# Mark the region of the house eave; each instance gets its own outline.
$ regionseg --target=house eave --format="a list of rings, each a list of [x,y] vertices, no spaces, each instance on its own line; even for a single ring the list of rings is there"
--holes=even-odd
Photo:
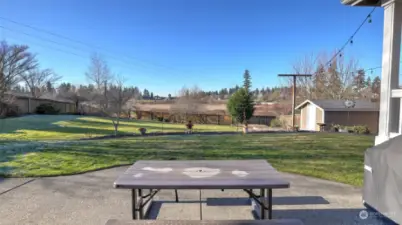
[[[381,0],[341,0],[341,3],[345,5],[356,6],[369,6],[367,7],[380,6],[381,4]]]
[[[302,108],[305,104],[309,103],[316,106],[317,107],[323,110],[324,110],[322,107],[316,104],[312,101],[307,99],[308,100],[306,100],[300,104],[295,107],[295,110],[298,110]]]
[[[354,112],[379,112],[379,110],[377,109],[367,109],[351,108],[332,108],[334,109],[330,108],[332,109],[324,109],[325,111],[330,112],[349,112],[347,111]]]

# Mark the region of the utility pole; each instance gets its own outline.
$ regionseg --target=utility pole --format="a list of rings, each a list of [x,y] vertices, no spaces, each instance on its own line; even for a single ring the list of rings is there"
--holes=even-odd
[[[295,112],[296,94],[296,78],[299,77],[310,77],[313,75],[309,74],[278,74],[279,77],[291,77],[293,78],[292,95],[292,123],[293,131],[295,128]]]

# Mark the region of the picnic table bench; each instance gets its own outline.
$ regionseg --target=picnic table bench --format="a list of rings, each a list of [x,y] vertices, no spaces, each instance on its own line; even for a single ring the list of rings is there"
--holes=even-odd
[[[275,170],[266,160],[191,160],[187,161],[138,161],[126,170],[124,174],[120,175],[114,183],[114,188],[131,189],[132,201],[132,220],[141,220],[145,219],[152,204],[153,197],[162,189],[168,189],[175,190],[176,194],[176,201],[178,201],[177,192],[178,189],[191,189],[200,191],[200,218],[202,221],[201,198],[201,189],[215,189],[219,190],[228,189],[237,189],[245,191],[249,197],[255,201],[259,206],[261,220],[267,219],[272,219],[272,189],[289,188],[289,182],[283,179],[280,173]],[[258,194],[254,193],[254,189],[260,190]]]
[[[270,220],[147,220],[127,221],[123,221],[112,219],[107,221],[106,225],[303,225],[302,221],[295,219],[284,219],[276,220],[278,219]]]

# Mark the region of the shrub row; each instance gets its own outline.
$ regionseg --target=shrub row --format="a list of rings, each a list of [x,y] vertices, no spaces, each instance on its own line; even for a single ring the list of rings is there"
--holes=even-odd
[[[170,122],[170,120],[168,118],[158,117],[155,119],[160,122]]]
[[[43,104],[39,105],[36,109],[36,113],[39,114],[47,114],[52,115],[59,114],[60,110],[55,108],[52,104],[48,103]]]
[[[369,134],[371,133],[367,125],[363,125],[347,126],[337,125],[333,125],[331,130],[335,132],[338,132],[342,130],[345,130],[350,133],[363,134]]]

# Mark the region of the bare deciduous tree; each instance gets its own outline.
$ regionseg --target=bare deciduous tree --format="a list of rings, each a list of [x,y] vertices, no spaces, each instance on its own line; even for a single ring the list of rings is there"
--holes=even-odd
[[[117,135],[121,116],[126,109],[127,111],[128,104],[130,100],[134,98],[135,94],[133,89],[129,89],[124,87],[124,79],[121,77],[117,77],[115,83],[111,84],[106,93],[107,97],[108,104],[103,104],[102,110],[104,114],[112,119],[113,127],[114,125],[115,135]]]
[[[201,89],[196,86],[195,86],[191,89],[184,87],[178,92],[177,98],[174,104],[170,106],[170,111],[174,114],[178,115],[186,121],[188,116],[189,115],[201,113],[205,110],[204,109],[201,99],[203,95],[203,93]]]
[[[21,74],[21,79],[25,82],[27,87],[28,87],[29,91],[33,97],[38,98],[40,97],[48,91],[48,88],[46,88],[50,85],[48,84],[53,85],[62,78],[62,77],[54,73],[52,70],[48,69],[41,70],[37,69],[33,70],[30,70],[25,73]]]
[[[28,52],[28,46],[22,45],[9,45],[4,41],[0,43],[0,116],[4,114],[14,98],[6,93],[15,85],[20,81],[20,76],[24,73],[37,67],[37,62],[34,55]]]
[[[97,90],[103,90],[108,84],[112,77],[110,71],[110,70],[106,62],[99,54],[96,53],[91,56],[91,60],[90,65],[87,72],[85,73],[86,77],[90,82],[94,84]]]
[[[124,106],[123,107],[123,111],[128,115],[126,116],[130,119],[132,119],[132,117],[131,116],[133,111],[137,110],[136,104],[137,102],[136,97],[136,93],[134,93],[132,98],[128,100]]]
[[[88,101],[91,99],[92,93],[88,88],[81,87],[77,88],[74,86],[70,87],[72,88],[67,88],[64,86],[60,86],[58,89],[58,98],[69,100],[75,102],[76,112],[84,113],[81,110],[81,103]]]
[[[96,92],[94,96],[94,97],[98,98],[99,107],[102,108],[108,108],[108,101],[107,90],[110,83],[113,78],[107,63],[100,55],[95,53],[91,56],[91,60],[90,65],[87,72],[85,74],[88,80],[95,85]],[[101,99],[104,101],[99,101]],[[99,96],[102,95],[104,96]]]
[[[293,69],[296,74],[312,74],[312,77],[300,77],[297,81],[297,94],[303,99],[338,99],[353,98],[353,91],[352,89],[354,72],[358,69],[358,62],[352,58],[347,58],[344,56],[333,59],[331,65],[326,65],[330,58],[325,55],[327,54],[320,54],[317,56],[311,54],[298,61],[293,65]],[[291,81],[288,83],[292,85]]]

